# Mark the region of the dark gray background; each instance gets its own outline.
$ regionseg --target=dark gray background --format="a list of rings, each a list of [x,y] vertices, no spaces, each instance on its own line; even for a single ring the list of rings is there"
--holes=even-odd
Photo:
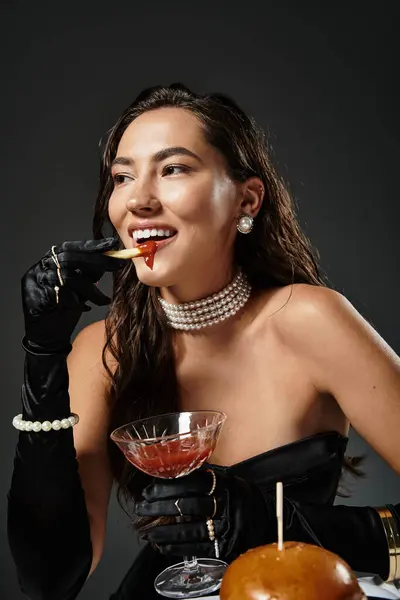
[[[0,438],[2,463],[1,494],[1,598],[14,599],[25,597],[19,592],[5,537],[6,493],[8,489],[17,434],[10,424],[18,409],[23,357],[19,344],[23,333],[19,286],[21,275],[52,245],[66,239],[89,238],[98,171],[98,140],[143,87],[180,80],[198,91],[223,91],[231,95],[270,132],[279,165],[299,204],[300,221],[321,253],[321,261],[333,284],[348,297],[396,351],[400,353],[398,252],[399,94],[397,88],[399,55],[397,1],[332,3],[308,1],[245,2],[232,6],[232,2],[97,2],[93,4],[24,1],[2,2],[1,36],[2,50],[1,136],[2,140],[1,231],[2,290],[1,297],[2,333],[2,432]],[[127,528],[127,520],[112,501],[106,550],[101,564],[84,589],[82,599],[106,599],[119,582],[135,555],[137,545]],[[349,453],[367,452],[367,479],[356,484],[353,497],[344,502],[361,505],[400,501],[400,480],[389,467],[352,431]],[[101,310],[93,310],[80,325],[102,317]]]

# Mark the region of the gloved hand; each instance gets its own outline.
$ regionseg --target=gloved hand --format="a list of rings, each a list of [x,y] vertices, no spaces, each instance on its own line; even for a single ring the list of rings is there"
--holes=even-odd
[[[85,302],[89,301],[99,306],[108,304],[111,300],[99,290],[96,284],[106,271],[114,271],[121,268],[127,262],[103,255],[105,251],[117,248],[119,244],[118,238],[106,238],[101,240],[79,241],[65,242],[54,248],[54,254],[50,249],[44,257],[27,271],[22,280],[22,299],[25,322],[25,331],[24,346],[26,350],[34,352],[69,352],[71,335],[83,311],[91,310]],[[60,266],[58,272],[56,260]]]
[[[389,576],[389,561],[388,546],[381,519],[374,507],[364,506],[322,505],[297,502],[286,496],[284,487],[283,510],[283,535],[285,541],[297,541],[318,545],[339,555],[356,571],[378,574],[384,580]],[[184,514],[183,522],[164,525],[156,525],[145,531],[143,538],[155,546],[161,553],[186,556],[215,557],[214,543],[209,540],[206,520],[212,517],[215,507],[213,496],[209,495],[213,479],[205,466],[187,476],[172,480],[156,479],[142,491],[144,500],[136,503],[135,512],[140,516],[160,517]],[[264,491],[254,484],[231,474],[224,469],[213,466],[217,482],[215,490],[216,512],[213,518],[216,537],[220,550],[220,558],[229,562],[247,550],[262,545],[277,542],[276,494]],[[400,532],[400,504],[389,506]]]
[[[275,535],[276,525],[274,518],[275,505],[273,499],[263,495],[258,487],[243,479],[213,467],[216,477],[216,487],[213,495],[209,495],[214,480],[211,474],[205,467],[195,471],[189,475],[178,479],[157,479],[143,490],[144,500],[135,504],[135,511],[138,516],[179,516],[181,511],[185,518],[185,522],[155,526],[145,532],[143,538],[156,545],[161,553],[167,554],[208,557],[215,557],[214,542],[210,541],[206,521],[212,517],[221,558],[229,561],[248,549],[272,541]]]

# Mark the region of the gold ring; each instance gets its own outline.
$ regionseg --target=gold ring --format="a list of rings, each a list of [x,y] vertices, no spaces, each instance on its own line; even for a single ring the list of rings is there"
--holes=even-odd
[[[207,472],[210,472],[212,476],[213,480],[212,482],[212,486],[208,494],[210,497],[214,492],[216,487],[217,479],[216,481],[216,476],[213,470],[211,469],[207,469]]]
[[[217,504],[215,496],[213,494],[212,498],[214,503],[214,508],[213,513],[210,518],[213,519],[216,514],[217,510]]]
[[[183,518],[183,514],[179,506],[179,503],[180,499],[177,499],[174,504],[175,504],[176,507],[181,518],[182,516]]]
[[[57,273],[60,284],[62,286],[65,284],[61,275],[61,268],[56,252],[55,254],[55,250],[56,246],[52,246],[51,250],[52,256],[52,258],[55,264],[57,269]],[[57,299],[58,297],[58,289],[56,293],[57,295]]]

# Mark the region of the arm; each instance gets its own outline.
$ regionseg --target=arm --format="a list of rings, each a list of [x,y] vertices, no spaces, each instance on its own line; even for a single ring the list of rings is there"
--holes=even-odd
[[[33,600],[67,600],[75,598],[83,585],[89,572],[92,560],[92,550],[88,517],[76,460],[72,428],[64,430],[44,432],[20,432],[16,453],[11,487],[8,496],[8,537],[10,549],[17,569],[20,588]],[[31,421],[51,421],[69,416],[68,375],[65,357],[54,355],[36,357],[27,353],[25,364],[25,382],[22,390],[23,408],[23,419]]]
[[[10,548],[16,565],[21,589],[33,600],[73,600],[77,596],[98,556],[99,543],[96,535],[93,549],[91,539],[91,525],[77,462],[72,428],[47,431],[20,431],[11,485],[8,497],[8,536]],[[110,302],[93,283],[98,280],[107,268],[116,268],[118,263],[108,263],[103,255],[104,250],[116,244],[107,240],[102,242],[65,243],[57,249],[60,264],[61,279],[55,268],[55,263],[50,253],[27,272],[22,283],[26,335],[23,343],[26,353],[24,379],[22,390],[22,412],[24,421],[51,421],[68,417],[71,411],[67,357],[71,351],[70,336],[82,312],[88,308],[84,301],[88,299],[99,305]],[[94,405],[94,394],[86,400],[75,386],[73,408],[82,411],[84,402]],[[89,426],[87,412],[81,427],[81,438]],[[97,457],[97,465],[102,455],[97,445],[93,452]],[[87,475],[84,483],[90,486]]]
[[[89,518],[93,556],[89,575],[95,570],[101,558],[104,547],[108,506],[113,479],[107,450],[109,413],[109,408],[106,399],[109,385],[109,381],[102,362],[102,351],[105,341],[104,321],[101,321],[88,326],[79,333],[75,340],[72,351],[68,358],[68,369],[70,377],[69,393],[71,400],[71,410],[80,416],[79,424],[74,428],[74,444],[79,465],[79,473],[85,495],[87,511]],[[109,360],[108,365],[111,369],[115,366]]]
[[[288,303],[277,322],[278,332],[287,348],[300,357],[317,390],[329,393],[334,397],[353,427],[396,472],[400,475],[400,359],[379,335],[341,294],[327,288],[299,285],[294,290],[292,301]]]

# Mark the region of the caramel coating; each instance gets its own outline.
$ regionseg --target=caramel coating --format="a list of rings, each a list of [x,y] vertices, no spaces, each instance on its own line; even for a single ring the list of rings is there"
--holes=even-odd
[[[220,600],[367,600],[358,583],[356,576],[344,560],[335,554],[317,546],[309,544],[294,542],[286,542],[282,551],[278,550],[278,544],[272,544],[259,547],[248,551],[236,559],[228,568],[223,579],[220,591]]]

